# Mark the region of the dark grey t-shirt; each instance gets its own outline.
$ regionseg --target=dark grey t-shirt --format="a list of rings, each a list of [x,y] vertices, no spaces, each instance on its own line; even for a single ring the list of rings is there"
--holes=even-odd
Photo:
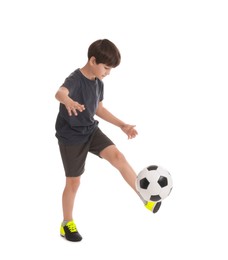
[[[82,112],[78,112],[77,116],[73,115],[69,116],[67,111],[64,105],[60,103],[59,112],[57,118],[55,127],[56,129],[56,136],[60,143],[71,144],[83,143],[87,141],[92,132],[94,131],[98,124],[98,121],[94,119],[94,116],[99,102],[103,100],[103,82],[97,78],[94,80],[90,80],[83,75],[79,69],[77,69],[66,78],[63,84],[69,91],[69,97],[81,104],[85,105],[85,110]]]

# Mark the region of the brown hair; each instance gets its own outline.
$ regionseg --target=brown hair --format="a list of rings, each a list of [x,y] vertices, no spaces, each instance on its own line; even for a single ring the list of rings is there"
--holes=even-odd
[[[102,63],[113,68],[117,67],[120,63],[121,59],[121,56],[119,51],[115,44],[110,41],[106,39],[101,39],[103,40],[98,40],[94,42],[89,46],[88,53],[88,58],[89,60],[92,56],[95,57],[96,61],[97,64]]]

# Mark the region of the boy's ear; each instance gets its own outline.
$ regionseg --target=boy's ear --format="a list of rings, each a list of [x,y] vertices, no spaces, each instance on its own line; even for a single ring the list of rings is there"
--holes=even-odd
[[[89,61],[91,65],[95,65],[96,63],[96,58],[93,56],[92,56]]]

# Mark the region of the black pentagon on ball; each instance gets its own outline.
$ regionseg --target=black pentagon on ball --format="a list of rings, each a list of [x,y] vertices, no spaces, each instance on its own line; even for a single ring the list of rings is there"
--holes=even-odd
[[[158,195],[151,195],[150,200],[153,201],[157,201],[161,200],[161,197]]]
[[[154,165],[150,165],[152,166],[148,166],[147,169],[148,171],[157,170],[158,166]]]
[[[168,179],[164,176],[160,176],[157,182],[158,182],[158,183],[162,188],[168,185]]]
[[[143,189],[147,189],[150,183],[147,179],[148,178],[144,178],[140,180],[140,187]]]

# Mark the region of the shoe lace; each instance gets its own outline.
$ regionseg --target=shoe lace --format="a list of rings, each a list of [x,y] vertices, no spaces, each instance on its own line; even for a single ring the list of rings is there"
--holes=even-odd
[[[66,223],[68,224],[66,225],[70,231],[71,232],[77,232],[77,230],[76,226],[74,222],[68,222],[70,223]]]

